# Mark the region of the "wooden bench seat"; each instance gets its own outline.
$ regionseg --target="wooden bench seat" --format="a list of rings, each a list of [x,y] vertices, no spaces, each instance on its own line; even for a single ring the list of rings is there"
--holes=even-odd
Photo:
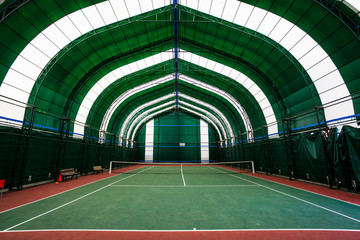
[[[62,179],[62,180],[66,180],[65,181],[69,179],[69,178],[73,179],[74,175],[75,176],[77,180],[79,173],[77,172],[75,172],[74,168],[70,168],[68,169],[61,169],[60,172]]]
[[[98,173],[103,172],[103,170],[102,166],[93,166],[93,169],[94,173]]]

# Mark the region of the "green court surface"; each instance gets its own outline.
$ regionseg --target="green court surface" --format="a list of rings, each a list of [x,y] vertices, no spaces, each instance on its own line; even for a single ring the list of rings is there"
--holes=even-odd
[[[349,229],[360,230],[360,206],[269,181],[218,167],[176,166],[168,167],[147,166],[125,173],[114,173],[113,176],[42,200],[0,213],[0,231],[29,230],[62,229],[107,230],[214,230],[233,229]]]

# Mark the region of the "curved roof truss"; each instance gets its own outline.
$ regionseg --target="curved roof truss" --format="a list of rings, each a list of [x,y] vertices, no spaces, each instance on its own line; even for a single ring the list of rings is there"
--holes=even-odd
[[[178,0],[179,8],[184,12],[216,24],[247,33],[255,38],[270,39],[276,43],[275,47],[290,54],[284,54],[294,65],[298,64],[304,69],[304,73],[310,77],[323,106],[327,106],[324,110],[326,121],[347,116],[354,115],[354,105],[347,85],[332,58],[321,45],[304,30],[284,17],[258,7],[240,1],[232,0],[209,1],[191,0]],[[31,93],[35,90],[36,99],[39,87],[43,84],[43,80],[39,80],[41,75],[48,74],[43,71],[61,50],[69,46],[77,39],[87,34],[97,34],[96,30],[120,22],[125,25],[129,24],[146,16],[154,16],[160,12],[172,10],[172,4],[168,5],[168,1],[160,0],[152,0],[150,5],[146,0],[133,1],[129,0],[109,0],[89,6],[69,14],[52,23],[32,39],[11,64],[0,87],[0,96],[6,97],[8,102],[29,103]],[[257,83],[248,76],[229,66],[193,53],[188,50],[176,49],[169,51],[162,52],[125,65],[107,74],[96,83],[86,94],[78,111],[76,121],[85,123],[92,106],[102,92],[115,81],[127,75],[176,58],[174,52],[179,52],[178,58],[209,70],[217,72],[236,81],[247,89],[256,100],[261,109],[268,127],[268,134],[273,134],[277,132],[277,124],[272,124],[277,120],[271,102],[275,102]],[[208,91],[232,103],[241,117],[246,129],[248,139],[254,139],[253,131],[249,116],[238,100],[226,91],[216,86],[202,82],[185,74],[179,74],[180,80]],[[173,79],[173,75],[166,75],[158,81],[151,81],[128,90],[121,94],[110,106],[103,117],[99,132],[106,132],[110,119],[121,104],[132,95],[151,88],[155,85],[164,83]],[[21,121],[24,119],[25,110],[1,101],[0,116]],[[212,120],[199,113],[207,111],[193,105],[191,110],[183,106],[183,110],[194,111],[204,119]],[[81,136],[84,130],[76,124],[73,131]],[[232,136],[230,123],[225,123],[228,134]],[[358,7],[354,1],[349,1],[354,7]],[[340,99],[344,100],[338,104],[332,104]],[[159,105],[152,108],[153,110],[160,109]],[[141,120],[147,119],[151,114]],[[143,14],[140,18],[136,16]]]

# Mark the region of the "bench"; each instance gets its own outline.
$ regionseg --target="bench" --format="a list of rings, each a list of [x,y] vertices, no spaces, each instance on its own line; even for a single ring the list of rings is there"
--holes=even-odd
[[[70,168],[68,169],[61,169],[60,172],[62,179],[62,180],[66,180],[71,177],[71,179],[75,176],[77,180],[79,173],[77,172],[75,172],[74,168]]]
[[[100,166],[93,166],[93,169],[94,173],[98,173],[103,172],[103,168]]]

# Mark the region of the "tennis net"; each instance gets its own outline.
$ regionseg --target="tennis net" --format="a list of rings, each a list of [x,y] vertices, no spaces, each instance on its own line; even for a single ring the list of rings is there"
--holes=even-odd
[[[235,171],[236,172],[255,173],[254,162],[252,161],[247,161],[225,162],[211,162],[207,163],[193,162],[137,162],[115,161],[110,161],[109,174],[116,173],[126,173],[137,169],[141,169],[145,167],[151,167],[154,169],[158,169],[158,171],[153,170],[151,171],[145,171],[148,173],[164,173],[162,174],[171,173],[178,173],[179,166],[182,172],[184,168],[188,173],[197,173],[195,174],[204,173],[208,173],[207,169],[217,167],[219,167]]]

